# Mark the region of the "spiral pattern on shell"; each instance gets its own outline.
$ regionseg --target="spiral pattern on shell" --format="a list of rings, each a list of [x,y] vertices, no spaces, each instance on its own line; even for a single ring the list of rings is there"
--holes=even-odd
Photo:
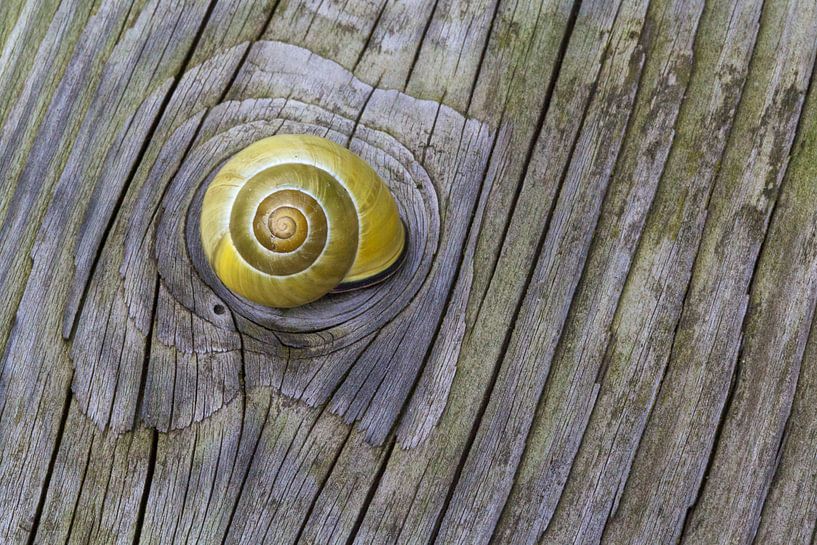
[[[354,153],[331,141],[313,135],[276,135],[255,142],[232,157],[214,177],[204,196],[200,224],[202,245],[207,261],[228,289],[252,301],[271,307],[290,308],[311,302],[334,290],[361,287],[383,279],[396,268],[404,252],[406,235],[395,201],[386,185],[369,165]]]

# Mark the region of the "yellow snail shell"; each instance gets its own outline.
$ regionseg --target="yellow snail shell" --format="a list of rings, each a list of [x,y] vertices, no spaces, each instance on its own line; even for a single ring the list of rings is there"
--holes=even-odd
[[[345,148],[324,138],[308,135],[277,135],[257,141],[232,157],[214,177],[203,199],[200,227],[203,249],[210,266],[228,289],[250,300],[267,306],[286,308],[309,303],[330,292],[361,287],[382,280],[398,267],[406,246],[406,234],[394,199],[385,183],[364,160]]]

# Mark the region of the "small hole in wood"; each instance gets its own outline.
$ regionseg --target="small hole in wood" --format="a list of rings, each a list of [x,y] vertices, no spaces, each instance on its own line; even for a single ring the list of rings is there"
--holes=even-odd
[[[226,310],[224,306],[220,304],[216,304],[213,308],[213,312],[217,315],[221,315],[225,313],[225,309]]]

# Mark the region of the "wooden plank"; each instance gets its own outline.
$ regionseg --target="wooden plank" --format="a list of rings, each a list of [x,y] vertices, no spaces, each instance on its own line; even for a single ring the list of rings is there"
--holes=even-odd
[[[153,3],[139,13],[103,67],[98,84],[88,88],[86,99],[77,99],[78,88],[72,85],[73,79],[62,80],[64,86],[51,106],[58,117],[42,131],[33,147],[43,152],[29,157],[29,163],[16,187],[31,205],[44,210],[43,223],[27,215],[28,208],[14,206],[14,219],[6,218],[3,225],[3,261],[2,282],[14,293],[16,285],[25,287],[3,358],[0,424],[0,503],[14,507],[1,510],[0,537],[10,543],[25,542],[38,523],[40,498],[51,476],[49,465],[64,429],[69,404],[67,396],[73,370],[61,334],[62,315],[71,290],[62,273],[73,269],[83,226],[92,226],[91,241],[101,236],[97,226],[106,224],[130,173],[176,73],[181,70],[207,10],[206,2],[168,5]],[[128,18],[128,5],[115,2],[100,9],[87,28],[83,46],[91,49],[100,40],[107,42],[116,36],[111,27],[119,29]],[[66,71],[79,76],[99,57],[85,55],[79,50]],[[31,252],[30,277],[9,275],[8,271],[19,270],[37,232],[39,237]],[[50,195],[48,183],[54,183],[53,201],[32,202],[37,195]],[[96,249],[92,247],[79,255],[80,262],[92,259]],[[54,135],[61,135],[61,144],[55,146]],[[27,184],[35,184],[36,191],[28,191]],[[76,128],[65,132],[66,125],[75,124]]]
[[[571,160],[559,189],[556,203],[539,257],[488,403],[442,522],[438,539],[450,543],[486,543],[491,536],[511,487],[514,475],[531,422],[534,408],[546,379],[550,362],[581,272],[601,205],[620,146],[642,70],[644,57],[638,45],[647,6],[647,2],[623,2],[615,18],[617,23],[612,29],[611,48],[606,52],[597,87],[588,104]]]
[[[439,433],[435,433],[430,440],[438,443],[420,447],[419,451],[396,451],[395,477],[391,477],[388,467],[383,479],[389,487],[376,495],[373,504],[378,510],[372,514],[372,524],[376,525],[377,537],[366,534],[367,524],[365,519],[361,534],[369,542],[381,542],[386,538],[400,540],[423,539],[417,530],[421,524],[431,532],[442,500],[442,494],[450,479],[454,478],[454,463],[466,441],[470,421],[475,416],[467,416],[478,408],[474,401],[481,391],[474,382],[474,377],[466,383],[471,387],[461,393],[456,391],[456,382],[449,401],[448,414],[444,414]],[[481,381],[490,379],[490,372],[478,370],[482,362],[490,361],[485,352],[494,348],[490,341],[476,343],[469,348],[467,339],[455,381],[464,373],[472,375],[482,373]],[[560,140],[558,123],[578,121],[558,118],[565,107],[560,106],[554,110],[553,119],[546,126],[552,131],[550,144],[557,149]],[[505,255],[506,259],[516,259],[531,251],[525,247],[525,237],[539,237],[537,232],[513,237],[509,236],[508,240],[519,241],[519,246]],[[593,47],[581,42],[581,38],[576,38],[577,47],[572,52],[577,60],[576,75],[595,77],[593,72],[588,72],[584,66],[578,64],[587,51],[584,47]],[[520,281],[517,272],[526,265],[516,263],[516,268],[501,269],[505,282],[496,284],[497,289],[512,289],[514,275]],[[389,509],[384,513],[391,518],[397,516],[406,532],[398,536],[396,531],[389,535],[389,527],[381,523],[384,512],[380,509]],[[523,189],[523,195],[532,197],[532,201],[520,200],[520,204],[530,202],[533,207],[544,198],[537,193],[544,190],[541,186],[533,185],[527,189]],[[500,298],[482,307],[488,312],[494,313],[514,310],[505,306],[506,302]],[[567,77],[563,97],[578,101],[586,100],[587,95],[568,93],[567,89],[576,82]],[[593,24],[578,28],[588,31],[587,37],[598,36]],[[531,224],[521,223],[511,228],[531,228]],[[483,329],[487,321],[477,322],[476,327]],[[414,480],[420,481],[417,485],[405,486]],[[538,180],[541,170],[530,180]],[[497,333],[504,335],[504,326]],[[533,214],[536,208],[532,208],[527,214]],[[559,181],[554,172],[552,180]],[[588,94],[592,83],[591,79],[587,89]],[[612,24],[612,12],[608,24]],[[400,496],[406,496],[406,500],[400,500]],[[560,97],[558,88],[555,96]],[[378,500],[385,506],[379,507]],[[492,327],[500,327],[498,322]],[[562,148],[566,154],[569,149]],[[569,47],[567,54],[572,55]]]
[[[57,14],[59,2],[39,2],[16,0],[3,3],[0,7],[0,67],[0,96],[3,100],[0,106],[0,121],[4,121],[13,101],[27,82],[29,71],[35,68],[33,61],[38,52],[38,45],[46,44],[47,49],[58,50],[57,46],[44,38],[49,30],[56,32],[65,22],[59,20],[66,16],[65,12]],[[81,19],[83,14],[77,14]]]
[[[514,485],[495,536],[499,543],[534,543],[543,532],[554,512],[598,390],[596,382],[610,336],[610,326],[655,193],[663,172],[675,133],[675,124],[692,70],[693,45],[703,2],[653,2],[648,12],[641,47],[648,52],[633,115],[599,220],[599,224],[562,338],[555,354],[550,377],[543,393]],[[705,27],[700,31],[704,37],[712,36]]]
[[[571,540],[598,539],[615,500],[619,484],[625,475],[638,440],[650,393],[662,375],[651,365],[659,365],[671,339],[703,223],[706,201],[739,97],[746,65],[754,39],[752,24],[757,18],[759,6],[743,3],[738,13],[724,6],[722,11],[709,12],[698,35],[704,40],[715,39],[717,58],[703,58],[690,86],[690,100],[680,112],[675,140],[627,277],[611,328],[609,346],[607,340],[587,360],[589,369],[581,373],[584,390],[578,428],[561,431],[564,438],[553,444],[555,464],[541,472],[557,483],[567,481],[558,505],[550,498],[550,526],[542,538]],[[562,401],[562,392],[572,392],[575,386],[564,388],[555,387],[552,396],[546,394],[543,415],[551,413]],[[548,430],[561,428],[560,418],[547,416],[541,437],[548,437]],[[639,376],[645,381],[645,394],[637,386]],[[697,50],[706,54],[710,50],[707,41]],[[722,75],[716,88],[711,84],[718,73]],[[720,51],[734,52],[734,56],[721,55]],[[677,218],[669,226],[666,218]],[[572,412],[569,404],[561,411]]]
[[[368,45],[361,53],[352,69],[356,76],[369,84],[388,89],[404,90],[411,74],[420,48],[424,41],[435,10],[436,0],[407,0],[399,2],[386,2],[378,16],[379,18],[369,37]]]
[[[807,543],[813,539],[817,517],[817,486],[813,442],[817,421],[815,400],[817,349],[817,322],[813,321],[797,381],[791,412],[787,417],[787,426],[776,454],[777,468],[765,501],[755,542],[775,544],[794,543]],[[783,184],[766,246],[759,267],[778,267],[788,262],[796,268],[793,272],[785,272],[775,269],[775,284],[782,288],[780,298],[790,296],[796,289],[808,293],[800,283],[807,282],[814,283],[815,269],[813,261],[815,234],[817,203],[817,189],[813,181],[817,178],[817,164],[812,160],[817,154],[817,86],[813,85],[817,74],[812,73],[812,84],[802,112],[798,138]],[[772,294],[764,291],[769,287],[758,284],[756,290],[758,302],[771,300]],[[783,279],[782,274],[790,274],[795,284],[785,284],[777,279]],[[769,361],[781,361],[774,353]],[[792,396],[790,390],[780,397]],[[780,315],[774,312],[773,317],[778,320]],[[773,433],[781,433],[779,427]],[[784,238],[776,241],[775,236]],[[801,346],[803,341],[800,331]]]
[[[16,0],[7,2],[0,6],[0,46],[4,50],[9,49],[9,45],[14,41],[13,33],[16,25],[20,19],[25,4],[25,0]]]
[[[815,303],[815,263],[808,194],[796,184],[790,191],[785,183],[752,283],[734,387],[699,497],[692,507],[682,540],[689,543],[748,542],[754,538],[769,484],[779,460],[780,444],[790,409]],[[758,233],[768,221],[777,198],[817,52],[817,44],[810,36],[817,30],[817,10],[814,5],[793,2],[763,14],[770,31],[759,36],[759,47],[768,46],[781,60],[760,56],[751,67],[760,79],[746,99],[753,107],[762,106],[755,115],[742,117],[752,132],[736,151],[742,159],[734,161],[746,174],[727,177],[712,199],[719,205],[711,215],[729,218],[729,239],[736,249],[756,253],[761,249]],[[729,264],[723,241],[713,242],[713,257]],[[735,270],[724,271],[748,283],[751,269],[739,276]],[[746,165],[746,151],[754,149],[753,160]],[[701,256],[708,258],[706,238]],[[743,215],[730,207],[742,205]],[[731,159],[727,151],[725,166]],[[781,35],[779,28],[790,29]]]
[[[681,533],[688,507],[693,504],[708,462],[721,411],[729,389],[741,339],[747,333],[742,325],[750,281],[788,156],[813,60],[813,47],[798,41],[797,33],[780,33],[784,21],[796,12],[805,29],[813,24],[813,15],[791,4],[765,8],[747,84],[711,199],[702,239],[668,365],[656,405],[642,442],[643,451],[633,463],[632,480],[637,497],[622,500],[628,527],[611,526],[610,543],[622,536],[637,534],[643,543],[673,539]],[[667,488],[680,493],[667,499]]]
[[[66,156],[69,143],[76,134],[95,87],[99,82],[103,66],[115,43],[117,35],[126,23],[129,4],[95,6],[92,2],[64,2],[57,10],[48,29],[48,39],[42,39],[35,53],[28,50],[37,42],[38,34],[13,34],[10,38],[0,81],[0,100],[3,124],[0,134],[0,167],[5,175],[0,180],[0,252],[7,257],[0,265],[0,284],[12,303],[0,308],[0,343],[5,343],[31,267],[28,258],[37,228],[42,220],[53,187]],[[38,3],[30,1],[17,24],[25,26]],[[93,7],[99,8],[99,13],[88,23]],[[75,80],[88,82],[85,87],[74,85]]]
[[[151,460],[152,433],[144,428],[120,438],[110,432],[101,432],[84,416],[76,403],[72,401],[65,425],[65,430],[55,461],[34,543],[50,544],[57,543],[133,543],[141,501]]]
[[[8,297],[0,309],[0,541],[11,543],[505,543],[806,542],[814,540],[812,425],[815,280],[814,90],[801,112],[817,49],[817,10],[809,0],[704,2],[700,0],[325,0],[68,0],[10,1],[0,5],[0,286]],[[255,139],[280,131],[323,134],[363,155],[389,182],[410,229],[408,264],[387,284],[284,312],[252,305],[225,290],[204,261],[197,235],[200,200],[207,181],[226,158]]]
[[[460,0],[438,0],[435,4],[434,13],[411,71],[411,76],[406,87],[406,93],[421,98],[425,98],[450,104],[458,111],[466,111],[470,104],[476,78],[499,0],[464,1]]]
[[[160,123],[123,200],[107,240],[101,240],[102,229],[88,229],[82,241],[88,248],[102,246],[96,267],[97,274],[92,278],[94,261],[79,262],[63,324],[63,334],[68,335],[75,328],[72,358],[76,371],[73,378],[73,392],[83,409],[98,425],[124,431],[134,428],[140,396],[144,373],[142,369],[148,347],[147,338],[151,335],[156,292],[155,265],[151,259],[139,259],[154,252],[153,241],[149,239],[151,202],[158,203],[163,188],[160,184],[172,176],[200,125],[204,109],[218,101],[236,70],[247,47],[238,45],[187,73],[180,81]],[[135,205],[149,212],[148,219],[130,212]],[[175,147],[160,151],[159,144],[166,137]],[[166,324],[174,318],[170,312],[156,317]],[[149,396],[142,410],[149,411],[153,408]],[[84,294],[84,305],[80,314],[76,315]],[[155,425],[157,415],[148,420]]]
[[[616,10],[602,11],[597,5],[580,14],[567,54],[572,64],[563,65],[563,81],[557,84],[554,94],[556,104],[552,105],[533,156],[536,162],[532,165],[516,207],[507,240],[515,245],[504,250],[486,301],[482,305],[482,292],[476,292],[469,304],[484,314],[472,322],[475,329],[465,338],[447,407],[438,426],[416,450],[395,450],[361,527],[356,541],[362,543],[405,542],[424,541],[434,532],[446,500],[446,491],[456,477],[457,463],[468,443],[471,426],[478,417],[479,404],[492,376],[493,357],[500,352],[507,325],[515,309],[513,293],[520,297],[526,280],[518,272],[530,266],[524,259],[531,259],[546,218],[541,217],[541,203],[551,198],[559,182],[560,172],[557,166],[568,160],[572,142],[564,135],[578,132],[580,119],[564,114],[574,108],[584,108],[598,75],[603,48],[594,40],[601,40],[602,47],[610,39],[609,32],[599,32],[599,25],[612,26]],[[539,33],[538,47],[553,46],[553,38]],[[555,9],[566,16],[565,11],[551,4],[543,6],[543,14]],[[502,157],[495,151],[497,168],[503,168]],[[599,55],[590,59],[588,52]],[[576,81],[585,81],[578,87]]]
[[[574,5],[572,1],[531,3],[504,2],[500,4],[470,107],[470,114],[499,128],[480,199],[459,275],[443,322],[399,431],[401,443],[407,447],[414,447],[427,438],[445,409],[468,324],[475,324],[474,311],[481,303],[505,240],[520,239],[514,252],[520,266],[532,259],[537,232],[518,229],[508,234],[509,219],[514,209],[528,162],[516,161],[511,157],[530,154],[555,78],[563,42],[572,23]],[[510,297],[520,298],[522,278],[516,283],[503,284]],[[536,92],[530,92],[531,82],[536,82]]]
[[[322,0],[308,0],[301,2],[281,2],[264,35],[264,39],[286,42],[304,47],[323,57],[334,61],[348,69],[352,69],[367,47],[371,35],[377,25],[379,16],[386,4],[386,0],[365,0],[338,2],[326,2]]]

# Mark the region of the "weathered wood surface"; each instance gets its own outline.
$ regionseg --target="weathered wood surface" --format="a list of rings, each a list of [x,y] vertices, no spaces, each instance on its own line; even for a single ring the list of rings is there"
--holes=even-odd
[[[817,3],[807,0],[4,0],[0,10],[0,543],[297,543],[388,544],[737,543],[817,545],[817,201]],[[409,261],[399,275],[376,288],[335,296],[287,313],[254,306],[227,293],[204,263],[195,233],[202,189],[224,160],[251,141],[278,132],[311,132],[336,140],[364,156],[390,182],[412,231]]]

